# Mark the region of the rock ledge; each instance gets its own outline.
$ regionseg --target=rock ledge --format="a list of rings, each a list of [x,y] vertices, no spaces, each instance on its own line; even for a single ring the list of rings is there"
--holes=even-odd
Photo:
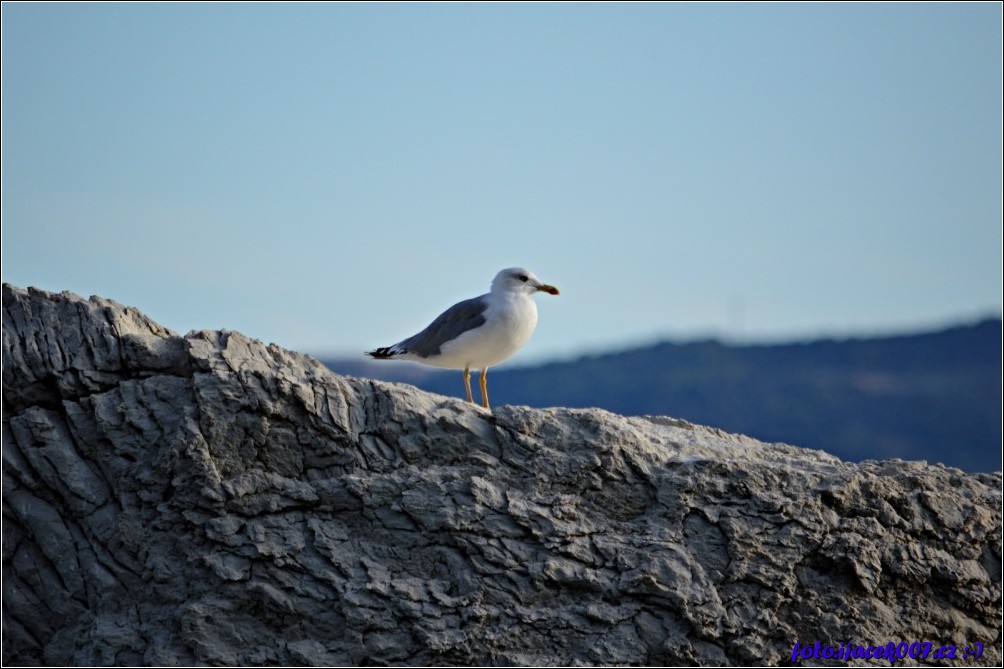
[[[957,659],[926,662],[956,667],[978,641],[983,654],[965,665],[1001,664],[1001,474],[968,475],[955,469],[903,461],[847,463],[818,451],[761,442],[664,417],[627,418],[598,410],[495,408],[494,413],[406,386],[335,376],[313,359],[224,330],[177,335],[113,301],[3,286],[4,664],[101,665],[414,665],[788,664],[794,644],[869,645],[917,641],[958,646]]]

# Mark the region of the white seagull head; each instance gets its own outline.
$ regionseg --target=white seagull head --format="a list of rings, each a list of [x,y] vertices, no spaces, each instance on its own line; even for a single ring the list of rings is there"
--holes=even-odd
[[[544,292],[554,295],[558,295],[559,291],[556,287],[542,283],[532,272],[524,268],[516,267],[502,270],[495,277],[491,285],[491,292],[495,294],[508,293],[521,293],[530,295],[536,292]]]

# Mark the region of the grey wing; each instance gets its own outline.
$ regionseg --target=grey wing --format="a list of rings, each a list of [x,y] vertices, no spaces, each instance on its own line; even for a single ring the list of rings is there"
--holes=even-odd
[[[439,354],[443,344],[458,337],[465,332],[482,325],[486,320],[484,314],[488,307],[488,301],[482,296],[462,301],[454,305],[440,315],[427,327],[417,334],[401,342],[397,346],[408,352],[424,357],[429,357]]]

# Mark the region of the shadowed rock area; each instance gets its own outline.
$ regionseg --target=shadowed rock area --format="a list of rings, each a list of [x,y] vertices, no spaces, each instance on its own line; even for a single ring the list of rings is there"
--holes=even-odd
[[[406,386],[338,376],[313,359],[230,332],[199,331],[181,337],[113,301],[3,286],[3,659],[5,664],[96,665],[414,665],[790,664],[794,642],[868,645],[918,641],[957,646],[956,659],[926,660],[944,666],[999,665],[1001,657],[1001,474],[975,474],[919,462],[845,463],[825,453],[754,440],[664,417],[628,418],[598,410],[498,407],[492,412]],[[981,657],[963,659],[979,642]]]

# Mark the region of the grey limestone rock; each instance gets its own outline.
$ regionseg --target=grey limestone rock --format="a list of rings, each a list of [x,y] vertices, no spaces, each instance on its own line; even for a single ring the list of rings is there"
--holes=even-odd
[[[821,452],[758,441],[664,417],[625,417],[599,411],[498,406],[493,412],[406,386],[333,375],[315,359],[222,330],[177,335],[113,301],[3,286],[3,660],[8,664],[93,665],[556,665],[789,664],[798,641],[803,664],[817,664],[812,647],[922,642],[956,647],[956,659],[928,657],[927,665],[1000,665],[1001,655],[1001,473],[972,475],[938,465],[899,461],[847,463]],[[979,642],[983,654],[962,660]]]

